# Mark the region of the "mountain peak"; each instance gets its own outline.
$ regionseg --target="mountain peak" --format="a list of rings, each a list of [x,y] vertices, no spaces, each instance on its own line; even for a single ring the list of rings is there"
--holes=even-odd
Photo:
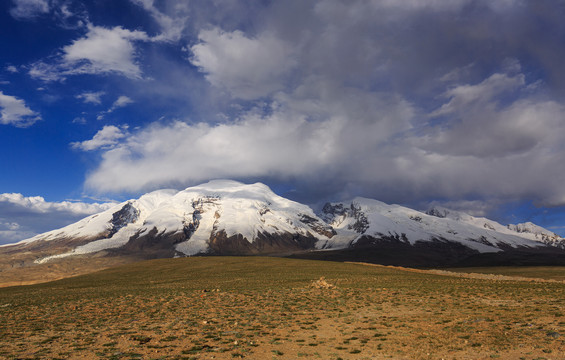
[[[185,193],[192,193],[197,192],[211,196],[224,197],[239,197],[259,200],[260,199],[271,198],[275,197],[283,199],[274,193],[267,185],[259,182],[252,184],[247,184],[231,180],[213,180],[206,183],[187,188],[180,192]]]

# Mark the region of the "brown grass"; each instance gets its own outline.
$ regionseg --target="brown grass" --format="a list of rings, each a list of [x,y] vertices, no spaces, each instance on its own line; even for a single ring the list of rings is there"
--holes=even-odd
[[[565,352],[565,286],[561,283],[549,283],[463,278],[400,270],[388,267],[259,257],[170,259],[138,263],[51,283],[0,289],[0,356],[9,359],[48,359],[59,358],[94,359],[230,359],[242,357],[252,359],[521,359],[562,359]]]

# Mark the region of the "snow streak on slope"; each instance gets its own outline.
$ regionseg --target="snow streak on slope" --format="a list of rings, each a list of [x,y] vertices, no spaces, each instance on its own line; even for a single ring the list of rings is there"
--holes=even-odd
[[[395,239],[413,244],[417,241],[444,240],[455,241],[480,252],[499,252],[505,247],[535,247],[546,245],[529,235],[524,236],[520,233],[498,223],[484,218],[477,218],[470,215],[441,208],[435,208],[425,213],[397,205],[390,205],[374,200],[362,198],[356,198],[350,203],[343,203],[327,204],[324,208],[323,218],[336,229],[355,231],[358,235],[358,239],[363,235],[378,238],[384,238]],[[348,244],[331,239],[322,246],[325,248],[335,248],[346,247]]]

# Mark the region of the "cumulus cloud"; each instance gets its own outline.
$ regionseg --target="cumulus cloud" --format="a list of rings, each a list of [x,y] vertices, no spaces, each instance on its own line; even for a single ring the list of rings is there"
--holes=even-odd
[[[111,125],[107,125],[97,132],[91,140],[87,140],[80,142],[74,142],[70,144],[72,148],[84,151],[91,151],[101,149],[109,149],[114,147],[118,142],[118,141],[126,136],[128,126],[124,125],[120,127],[118,127]]]
[[[178,121],[168,125],[155,124],[125,137],[110,150],[104,153],[102,164],[87,180],[87,186],[103,191],[139,190],[166,184],[196,182],[219,177],[304,177],[318,172],[324,176],[333,177],[360,160],[365,153],[385,144],[389,137],[410,128],[410,120],[413,113],[409,103],[400,98],[378,93],[364,94],[352,89],[348,92],[327,93],[323,99],[295,99],[291,96],[271,105],[266,114],[260,109],[254,109],[244,114],[238,121],[227,124],[211,125],[204,123],[191,125]],[[324,86],[316,83],[311,87]],[[379,114],[375,119],[376,108]]]
[[[90,203],[65,201],[61,202],[47,202],[43,197],[37,196],[27,197],[18,193],[4,193],[0,195],[0,245],[14,242],[35,236],[37,234],[67,225],[89,215],[109,209],[114,203]]]
[[[50,9],[48,0],[13,0],[14,7],[10,10],[10,14],[17,19],[30,19],[48,13]]]
[[[85,185],[97,191],[136,191],[177,184],[183,186],[217,177],[294,182],[297,193],[315,193],[320,197],[330,195],[363,195],[391,202],[413,203],[435,199],[451,199],[480,213],[511,200],[528,199],[543,205],[565,204],[564,175],[560,161],[565,155],[560,135],[565,130],[563,96],[565,90],[564,51],[560,45],[565,39],[558,10],[535,1],[515,0],[353,1],[329,0],[309,2],[293,0],[272,3],[256,2],[248,8],[243,2],[209,3],[205,9],[190,7],[192,30],[188,61],[201,72],[190,76],[191,84],[204,80],[210,88],[197,84],[222,100],[211,104],[205,115],[214,113],[214,123],[207,117],[187,119],[180,113],[178,121],[147,125],[133,131],[118,131],[100,148],[94,138],[92,147],[102,149],[100,165],[89,174]],[[135,0],[149,12],[156,10],[153,0]],[[188,96],[194,105],[201,97],[193,92]],[[492,207],[479,207],[487,198]],[[183,93],[170,88],[170,94]]]
[[[101,104],[101,97],[106,93],[102,91],[98,91],[100,92],[85,92],[81,94],[75,96],[76,98],[81,100],[85,103],[98,104],[96,105]]]
[[[116,72],[127,76],[136,78],[140,76],[141,72],[138,66],[134,61],[134,48],[131,41],[140,40],[148,40],[147,35],[141,31],[132,31],[118,27],[110,29],[94,26],[89,26],[88,32],[85,37],[75,41],[70,45],[64,47],[64,61],[69,64],[76,65],[74,71],[80,73],[95,73]]]
[[[86,186],[99,191],[137,191],[162,186],[196,183],[213,177],[298,179],[308,186],[316,184],[324,187],[323,197],[340,193],[344,196],[363,194],[392,202],[414,202],[436,198],[463,199],[468,196],[512,200],[523,197],[533,198],[543,205],[557,205],[565,202],[565,193],[561,184],[565,179],[559,164],[564,151],[560,137],[564,129],[565,108],[561,104],[527,93],[528,86],[519,74],[514,76],[495,74],[474,85],[463,84],[445,92],[445,103],[427,115],[401,96],[341,87],[318,81],[306,82],[290,94],[279,94],[268,109],[254,109],[245,113],[235,122],[213,125],[202,123],[192,125],[178,121],[171,124],[155,124],[113,140],[110,149],[104,151],[101,164],[87,179]],[[450,116],[434,126],[428,123],[422,126],[419,119]],[[486,214],[468,207],[475,214]]]
[[[54,62],[47,62],[41,61],[33,64],[29,71],[30,76],[46,81],[62,80],[71,75],[92,74],[104,75],[109,74],[116,74],[134,79],[141,79],[142,71],[137,63],[134,42],[139,41],[149,41],[150,39],[146,33],[138,30],[132,31],[119,27],[107,28],[90,24],[86,26],[88,30],[85,36],[62,48],[62,55],[56,58]]]
[[[5,124],[13,125],[17,127],[27,127],[32,125],[37,121],[41,120],[41,116],[36,112],[27,107],[24,101],[13,96],[6,95],[0,90],[0,124]]]
[[[12,65],[8,65],[10,66],[6,66],[6,71],[10,72],[11,73],[17,73],[19,72],[18,68]]]
[[[240,31],[226,32],[216,29],[200,31],[199,38],[200,42],[191,48],[193,55],[191,62],[206,74],[206,78],[214,85],[228,90],[234,98],[250,99],[268,95],[273,91],[281,89],[284,84],[284,78],[296,63],[293,58],[293,50],[291,46],[272,34],[266,33],[254,38],[250,38]]]

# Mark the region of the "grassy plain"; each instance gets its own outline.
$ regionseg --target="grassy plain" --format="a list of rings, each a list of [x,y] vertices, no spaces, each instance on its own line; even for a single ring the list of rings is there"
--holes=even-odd
[[[260,257],[201,257],[140,262],[54,282],[0,289],[0,359],[231,359],[236,358],[269,359],[565,359],[565,283],[559,282],[507,281],[447,276],[380,266]],[[545,269],[550,275],[563,269]]]

